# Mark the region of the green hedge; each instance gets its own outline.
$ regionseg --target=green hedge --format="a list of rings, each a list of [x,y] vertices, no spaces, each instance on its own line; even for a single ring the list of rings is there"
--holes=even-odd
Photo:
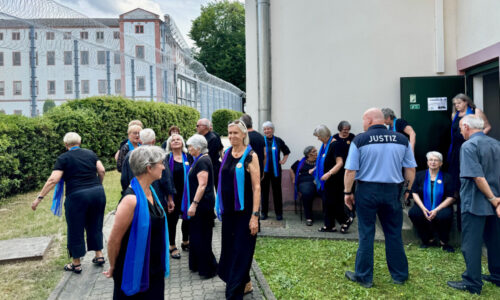
[[[47,179],[58,155],[65,151],[62,140],[65,133],[71,131],[77,132],[82,138],[82,147],[93,150],[101,160],[107,169],[112,169],[116,167],[114,155],[118,148],[121,141],[127,137],[127,123],[135,118],[142,121],[145,127],[154,129],[157,136],[157,144],[161,144],[168,136],[168,130],[170,126],[177,125],[185,137],[191,136],[196,130],[196,123],[199,118],[199,112],[192,108],[156,102],[134,101],[118,97],[93,97],[82,100],[73,100],[52,109],[41,117],[32,118],[10,115],[0,115],[0,199],[16,193],[29,191],[40,187]]]
[[[212,118],[213,130],[217,133],[222,136],[227,136],[228,134],[227,129],[228,123],[232,121],[240,118],[243,114],[242,112],[226,109],[221,109],[214,111],[212,114]]]

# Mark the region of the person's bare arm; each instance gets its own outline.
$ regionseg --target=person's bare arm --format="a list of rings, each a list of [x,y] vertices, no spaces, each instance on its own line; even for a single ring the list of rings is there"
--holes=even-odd
[[[99,159],[96,164],[97,171],[99,179],[102,185],[105,175],[105,169],[101,161]]]
[[[346,169],[344,177],[344,192],[349,193],[351,194],[355,178],[356,172],[356,171],[352,170],[348,170]],[[355,203],[354,194],[344,195],[344,201],[347,207],[351,210],[352,210]]]
[[[206,171],[202,171],[197,174],[198,183],[198,187],[195,194],[194,198],[189,208],[188,213],[189,216],[193,216],[195,215],[198,204],[203,196],[208,182],[208,172]]]
[[[54,170],[49,177],[46,182],[38,196],[45,197],[56,185],[61,179],[63,175],[63,171],[61,170]],[[36,210],[37,207],[42,200],[42,199],[37,197],[34,201],[33,201],[31,206],[32,210]]]
[[[481,117],[479,118],[483,119],[484,123],[483,133],[486,134],[488,134],[491,130],[491,125],[484,112],[481,110],[477,108],[476,107],[476,111],[475,115]]]
[[[280,162],[279,160],[279,164],[285,164],[289,156],[288,154],[287,155],[286,154]]]
[[[321,180],[325,181],[329,179],[332,175],[336,174],[343,166],[344,165],[342,157],[338,156],[340,157],[336,157],[336,164],[327,172],[321,177]]]
[[[252,183],[253,201],[253,207],[252,211],[255,212],[259,211],[260,201],[261,197],[260,174],[260,168],[257,155],[254,152],[252,155],[252,160],[248,167],[250,174]],[[257,234],[258,230],[258,217],[253,215],[252,215],[250,220],[249,227],[251,235]]]
[[[123,237],[130,226],[132,222],[137,199],[135,195],[128,195],[123,198],[119,204],[115,215],[114,222],[108,241],[108,247],[107,245],[108,254],[108,258],[110,266],[108,270],[103,273],[108,278],[112,277],[115,267],[117,257],[120,250],[121,244]]]
[[[416,134],[412,126],[408,125],[404,128],[404,132],[409,136],[409,142],[412,148],[413,153],[415,149],[416,139]]]

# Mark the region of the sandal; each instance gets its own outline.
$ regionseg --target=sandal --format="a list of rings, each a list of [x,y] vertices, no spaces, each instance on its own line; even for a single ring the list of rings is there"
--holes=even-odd
[[[181,258],[181,254],[178,252],[174,254],[173,253],[174,251],[178,251],[178,248],[175,247],[175,248],[169,250],[170,253],[172,258],[176,259],[180,259]]]
[[[245,295],[253,292],[253,287],[251,281],[250,281],[245,285],[244,294]]]
[[[64,266],[64,270],[67,271],[73,272],[77,274],[80,274],[82,271],[81,264],[75,265],[73,263],[69,263]]]
[[[354,221],[353,217],[349,217],[345,223],[345,224],[349,226],[352,225],[353,221]]]
[[[92,263],[96,265],[101,266],[105,263],[105,261],[104,257],[95,257],[92,259]]]
[[[307,220],[306,221],[306,225],[308,226],[312,226],[313,222],[313,221],[309,219]]]
[[[341,225],[340,232],[343,234],[347,234],[348,232],[348,230],[350,226],[350,224],[346,222],[346,223]]]
[[[325,226],[322,227],[317,230],[320,232],[337,232],[337,229],[335,228],[328,228]]]
[[[184,244],[186,243],[181,243],[181,247],[183,251],[189,251],[190,247],[190,244],[188,243]]]

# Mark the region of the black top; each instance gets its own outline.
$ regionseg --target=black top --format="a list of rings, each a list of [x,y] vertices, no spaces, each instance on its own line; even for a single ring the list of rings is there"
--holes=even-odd
[[[100,181],[97,175],[97,169],[96,165],[98,158],[96,154],[91,150],[79,148],[74,150],[68,151],[60,155],[57,159],[53,170],[58,170],[63,171],[63,178],[66,184],[66,196],[67,196],[76,191],[96,186],[101,185]]]
[[[296,185],[297,184],[308,182],[313,182],[314,180],[314,173],[309,175],[309,171],[315,167],[315,163],[311,164],[309,164],[306,159],[303,165],[299,172],[298,178],[295,178]],[[291,167],[293,171],[295,175],[300,162],[298,159]]]
[[[406,120],[397,118],[396,121],[396,132],[397,132],[404,134],[409,140],[409,135],[404,132],[404,130],[409,124]],[[393,131],[392,127],[392,123],[391,122],[389,130]]]
[[[250,144],[255,153],[257,154],[259,162],[260,170],[261,175],[263,173],[264,165],[263,166],[265,149],[264,137],[263,135],[256,131],[249,131],[248,133]]]
[[[236,158],[232,154],[229,154],[223,167],[221,173],[221,194],[223,202],[224,210],[224,214],[233,213],[240,213],[240,211],[235,211],[234,200],[235,202],[235,188],[234,184],[235,168],[242,157]],[[245,193],[244,200],[244,213],[252,213],[253,207],[253,192],[252,187],[251,176],[248,170],[248,166],[252,160],[252,155],[253,151],[251,151],[246,158],[244,163],[245,173],[245,185],[244,189]]]
[[[123,162],[126,156],[130,150],[127,142],[122,146],[121,146],[117,161],[117,168],[118,172],[122,172],[122,168]]]
[[[174,160],[174,168],[172,176],[173,176],[173,182],[175,187],[176,193],[174,197],[174,201],[175,205],[180,207],[181,204],[184,187],[184,169],[182,163],[183,162],[178,162]],[[170,155],[174,155],[171,153],[169,154],[168,154],[165,160],[166,164],[166,167],[169,168],[168,161],[169,163]],[[193,160],[191,155],[187,155],[188,160],[190,165],[191,164]]]
[[[150,259],[149,271],[150,277],[163,275],[165,271],[165,263],[162,255],[165,245],[165,216],[154,200],[152,204],[148,201],[149,212],[151,221]],[[122,239],[119,252],[115,264],[115,268],[113,274],[114,281],[118,280],[121,282],[125,258],[126,255],[132,221]],[[128,187],[125,192],[122,198],[128,195],[136,195],[131,187]]]
[[[128,142],[128,138],[123,140],[120,142],[119,150],[120,149],[124,146],[122,145],[124,145]]]
[[[220,160],[220,151],[223,150],[223,145],[221,141],[220,137],[213,132],[209,131],[204,137],[206,138],[207,142],[208,153],[212,162],[213,166],[217,168],[213,168],[217,170],[219,169],[220,163],[219,158]]]
[[[341,142],[336,140],[332,141],[329,148],[324,161],[324,167],[323,169],[325,174],[327,172],[335,166],[337,157],[341,157],[342,159],[343,151],[343,147]],[[329,184],[335,180],[339,177],[343,177],[343,173],[341,171],[342,169],[334,175],[329,178],[325,183],[325,184]],[[319,156],[319,151],[318,154]]]
[[[424,191],[424,185],[427,169],[417,172],[411,189],[412,193],[417,193],[423,203],[424,199],[423,195]],[[442,201],[448,197],[453,197],[454,195],[453,184],[451,176],[447,173],[443,173],[443,177],[444,191]],[[431,181],[431,193],[435,185],[433,180]]]
[[[355,137],[355,135],[351,133],[349,133],[348,137],[342,139],[338,133],[333,136],[338,142],[339,140],[340,145],[342,148],[342,157],[345,164],[346,159],[348,155],[349,148],[352,141]]]
[[[275,139],[278,153],[278,159],[281,160],[281,154],[282,152],[284,156],[290,154],[290,151],[288,147],[282,139],[274,135]],[[273,138],[269,138],[265,137],[265,140],[267,140],[267,152],[268,168],[268,172],[266,173],[270,173],[274,174],[273,168],[272,155],[272,150]],[[276,162],[278,166],[278,172],[281,173],[281,164],[278,163],[280,162]],[[265,143],[264,146],[265,148]]]
[[[206,188],[203,196],[200,200],[198,206],[196,210],[196,215],[201,214],[214,214],[215,198],[214,192],[213,169],[212,164],[209,155],[203,155],[193,165],[189,173],[188,178],[189,180],[190,198],[191,203],[194,199],[197,189],[199,185],[197,176],[199,172],[206,171],[208,172],[208,179]]]

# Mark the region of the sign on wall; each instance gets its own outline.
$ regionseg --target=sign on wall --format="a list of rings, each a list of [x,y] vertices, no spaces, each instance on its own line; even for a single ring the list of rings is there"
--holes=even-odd
[[[447,97],[429,97],[428,99],[427,97],[428,103],[428,111],[447,111]]]

